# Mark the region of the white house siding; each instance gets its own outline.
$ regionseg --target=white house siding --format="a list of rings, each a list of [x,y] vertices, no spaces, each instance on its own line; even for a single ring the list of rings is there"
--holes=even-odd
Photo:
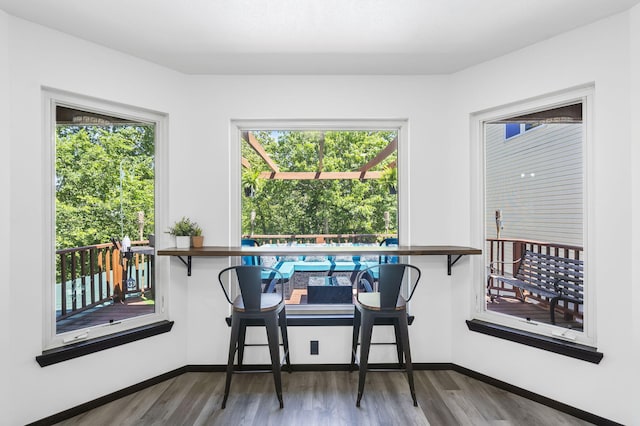
[[[582,124],[549,124],[540,126],[505,140],[505,124],[486,124],[486,234],[488,238],[496,237],[495,210],[502,209],[502,238],[526,239],[579,246],[583,246],[583,169]]]

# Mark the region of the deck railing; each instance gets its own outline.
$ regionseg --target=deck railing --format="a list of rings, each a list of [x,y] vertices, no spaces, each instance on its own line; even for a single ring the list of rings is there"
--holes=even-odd
[[[153,288],[153,255],[133,254],[129,259],[118,250],[113,243],[103,243],[94,245],[57,250],[56,283],[57,320],[63,319],[71,315],[104,303],[110,300],[123,301],[128,294],[151,292]],[[149,241],[133,241],[132,245],[146,245]]]
[[[56,251],[57,259],[57,320],[61,319],[111,300],[124,300],[127,295],[135,293],[150,294],[153,290],[153,272],[154,256],[135,253],[128,260],[111,242],[89,246],[64,249]],[[486,240],[486,252],[490,263],[498,262],[498,271],[502,274],[515,274],[519,265],[517,261],[525,250],[582,260],[583,254],[583,247],[562,244],[518,239],[499,239],[491,238]],[[259,245],[296,242],[300,244],[321,243],[377,243],[385,238],[396,237],[396,234],[287,234],[257,235],[242,236],[256,240]],[[515,289],[503,283],[494,283],[489,280],[487,287],[488,292],[500,293],[505,292],[518,297],[522,296],[519,289]],[[563,314],[577,318],[582,318],[582,306],[564,302],[558,306]],[[545,298],[535,294],[527,294],[528,298],[545,306],[549,303]],[[149,241],[133,241],[132,245],[146,245]],[[127,276],[131,269],[131,277]]]
[[[518,239],[506,239],[488,238],[486,242],[486,251],[489,263],[497,268],[496,272],[505,275],[515,275],[518,269],[519,261],[526,250],[556,256],[575,259],[583,259],[583,247],[564,244]],[[583,318],[582,307],[584,306],[565,301],[559,301],[557,308],[566,318]],[[491,294],[499,294],[503,292],[512,293],[515,297],[522,298],[523,296],[520,289],[514,288],[503,282],[496,283],[489,279],[487,283],[487,291]],[[548,308],[549,299],[533,293],[527,294],[527,298],[532,300]]]
[[[293,243],[304,244],[324,244],[365,243],[370,244],[379,242],[386,238],[397,238],[397,234],[354,234],[262,234],[246,235],[241,238],[246,239],[252,239],[258,242],[258,245],[269,244],[289,244]]]

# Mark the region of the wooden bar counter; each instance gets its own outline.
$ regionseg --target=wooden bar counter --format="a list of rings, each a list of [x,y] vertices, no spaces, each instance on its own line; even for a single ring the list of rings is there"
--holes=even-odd
[[[320,255],[333,256],[338,255],[411,256],[420,256],[443,255],[447,256],[448,275],[451,275],[451,267],[464,255],[480,255],[483,251],[476,248],[460,246],[435,245],[431,246],[316,246],[292,245],[290,246],[261,246],[257,247],[235,246],[207,246],[200,248],[191,248],[183,249],[173,248],[159,249],[156,254],[160,256],[177,256],[187,267],[189,276],[191,273],[191,257],[221,257],[244,256],[276,256],[299,255]]]

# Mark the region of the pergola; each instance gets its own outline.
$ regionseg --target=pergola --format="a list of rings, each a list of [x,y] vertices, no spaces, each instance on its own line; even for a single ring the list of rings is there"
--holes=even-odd
[[[379,164],[397,150],[397,136],[372,159],[361,167],[354,171],[336,172],[329,172],[323,171],[324,137],[321,138],[318,153],[319,159],[317,171],[307,172],[284,172],[280,171],[278,166],[268,154],[252,132],[248,131],[243,131],[242,137],[264,161],[272,171],[260,172],[259,177],[263,179],[298,180],[336,180],[357,179],[361,180],[368,179],[379,179],[382,175],[383,171],[372,171],[371,169]],[[242,166],[248,169],[252,168],[249,162],[244,156],[242,159]],[[396,168],[396,161],[392,161],[386,166],[392,168]]]

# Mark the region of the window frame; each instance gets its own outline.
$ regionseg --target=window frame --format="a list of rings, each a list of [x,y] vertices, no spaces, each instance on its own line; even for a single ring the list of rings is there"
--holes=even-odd
[[[229,215],[230,221],[229,246],[240,246],[242,233],[241,212],[242,205],[241,168],[241,135],[243,131],[260,130],[282,130],[305,131],[342,130],[348,131],[385,130],[392,130],[397,132],[398,143],[397,150],[398,189],[397,193],[398,201],[398,237],[403,245],[411,245],[409,216],[410,206],[410,183],[409,178],[410,172],[409,165],[410,151],[408,141],[408,119],[329,119],[305,120],[297,119],[235,119],[230,121],[229,156]],[[293,315],[312,315],[319,318],[330,316],[353,315],[353,305],[287,305],[287,313]],[[231,258],[230,265],[240,260]],[[403,255],[400,260],[407,261]]]
[[[471,233],[472,245],[486,247],[486,233],[485,202],[486,176],[484,128],[485,123],[542,110],[555,108],[579,102],[583,104],[583,122],[582,135],[583,157],[583,231],[584,279],[586,284],[584,290],[584,327],[582,332],[552,325],[540,323],[534,321],[528,322],[522,319],[490,311],[486,307],[486,266],[488,262],[487,252],[472,259],[472,299],[470,316],[472,320],[484,322],[570,343],[595,346],[596,342],[596,319],[595,304],[596,284],[592,278],[594,267],[590,257],[593,235],[589,230],[590,219],[593,215],[593,204],[589,201],[594,197],[589,173],[593,171],[593,101],[595,89],[593,83],[476,112],[470,114],[471,192]]]
[[[56,349],[62,349],[80,341],[84,342],[99,341],[138,329],[151,326],[168,320],[166,279],[162,278],[168,276],[169,263],[167,259],[156,256],[154,263],[155,282],[154,286],[156,308],[154,313],[119,321],[113,325],[108,324],[80,329],[60,334],[56,334],[55,302],[55,292],[51,284],[55,282],[56,272],[55,241],[56,187],[55,182],[56,164],[56,106],[62,106],[112,116],[138,120],[155,124],[155,138],[154,161],[155,173],[154,198],[155,234],[158,235],[159,224],[166,223],[168,208],[166,195],[168,187],[167,159],[168,137],[168,115],[163,113],[120,103],[73,93],[42,86],[43,130],[43,200],[49,213],[43,216],[43,256],[45,263],[43,280],[43,319],[42,347],[44,352]]]

